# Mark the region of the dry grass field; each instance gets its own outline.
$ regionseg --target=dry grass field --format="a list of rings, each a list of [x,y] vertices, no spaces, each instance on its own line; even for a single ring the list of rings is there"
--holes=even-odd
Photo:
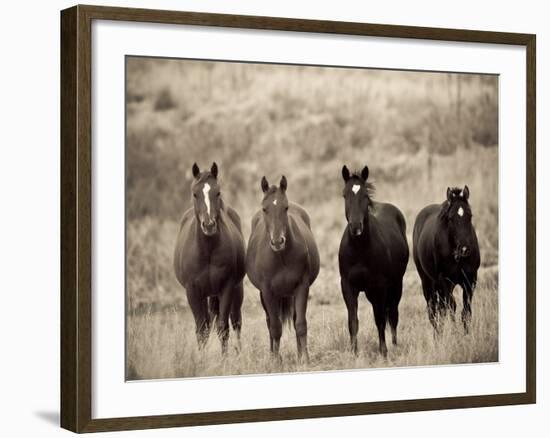
[[[498,79],[488,76],[245,64],[133,58],[127,58],[127,197],[127,379],[144,379],[331,370],[342,369],[489,362],[498,361]],[[309,364],[297,363],[294,329],[284,331],[281,343],[282,363],[270,360],[268,331],[257,291],[246,279],[241,352],[237,352],[230,337],[229,355],[221,358],[219,341],[213,332],[205,351],[196,348],[193,319],[183,289],[173,276],[172,257],[180,217],[190,204],[191,165],[196,161],[204,169],[214,161],[218,162],[224,200],[239,211],[247,241],[251,218],[261,202],[260,177],[265,174],[272,182],[284,174],[288,177],[288,197],[308,209],[321,257],[321,272],[310,291],[308,310]],[[405,277],[397,346],[390,345],[387,360],[377,354],[377,336],[371,307],[364,295],[360,296],[358,357],[350,353],[346,309],[340,292],[337,253],[345,222],[340,171],[344,163],[356,169],[367,163],[376,189],[375,199],[394,203],[405,213],[410,247],[415,214],[426,204],[443,201],[447,186],[468,186],[483,261],[473,302],[472,331],[465,336],[460,322],[446,321],[443,333],[436,339],[427,317],[425,302],[411,256]],[[455,294],[460,311],[462,292],[457,286]]]

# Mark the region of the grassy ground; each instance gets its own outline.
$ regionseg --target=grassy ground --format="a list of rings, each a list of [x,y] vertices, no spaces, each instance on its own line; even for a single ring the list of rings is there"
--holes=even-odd
[[[188,308],[175,306],[158,311],[131,313],[128,320],[128,378],[133,379],[146,379],[192,376],[204,376],[334,370],[361,368],[490,362],[498,361],[498,294],[494,271],[488,269],[482,273],[473,306],[474,317],[470,333],[465,337],[459,316],[456,322],[447,319],[442,335],[435,339],[426,314],[425,303],[418,280],[412,271],[406,275],[406,286],[400,309],[401,318],[398,333],[398,346],[390,345],[387,360],[378,355],[378,337],[370,305],[363,294],[360,303],[359,355],[355,356],[350,350],[347,326],[347,314],[343,301],[328,302],[312,297],[308,310],[310,363],[297,363],[295,335],[292,329],[285,329],[281,343],[282,363],[273,361],[269,353],[269,343],[264,311],[258,304],[259,297],[249,284],[243,310],[242,350],[238,352],[232,334],[228,357],[222,360],[219,341],[213,333],[206,349],[200,352],[196,346],[193,318]],[[337,284],[331,283],[319,287],[335,289],[324,294],[337,296]]]
[[[127,371],[130,379],[309,371],[375,367],[487,362],[498,360],[498,149],[497,86],[494,77],[312,68],[132,59],[128,61],[127,102],[128,124],[127,151]],[[293,331],[285,330],[282,341],[282,364],[272,362],[268,353],[268,332],[257,292],[246,280],[241,353],[232,348],[222,361],[219,343],[214,333],[205,351],[197,351],[192,317],[182,288],[176,281],[172,270],[172,254],[181,214],[189,204],[190,167],[195,160],[204,168],[217,160],[225,200],[240,212],[247,240],[250,219],[260,203],[259,179],[265,174],[274,181],[284,173],[289,181],[288,198],[305,206],[312,219],[312,227],[321,253],[321,272],[310,292],[308,312],[310,364],[296,364],[296,345]],[[400,309],[399,346],[390,346],[387,361],[377,355],[377,336],[370,305],[363,295],[360,300],[359,357],[350,354],[346,311],[339,287],[337,250],[345,223],[340,172],[343,162],[357,168],[367,163],[377,188],[375,199],[395,203],[407,219],[409,245],[415,216],[425,204],[443,201],[447,186],[468,184],[483,262],[473,303],[473,326],[466,337],[459,322],[448,321],[441,337],[434,339],[414,263],[410,259]],[[461,295],[458,287],[455,292],[460,311]]]

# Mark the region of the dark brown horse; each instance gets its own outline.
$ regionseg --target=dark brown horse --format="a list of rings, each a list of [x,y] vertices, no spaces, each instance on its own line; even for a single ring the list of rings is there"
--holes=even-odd
[[[408,261],[409,253],[406,237],[406,226],[404,217],[398,208],[388,203],[374,202],[371,198],[372,184],[367,182],[369,170],[366,165],[360,174],[351,174],[346,166],[343,166],[342,175],[345,183],[343,193],[345,201],[345,213],[348,224],[343,234],[339,251],[339,264],[342,292],[348,312],[348,324],[352,349],[357,354],[358,310],[358,293],[363,290],[372,305],[379,338],[379,350],[384,356],[388,355],[385,337],[386,322],[388,318],[391,327],[393,344],[397,344],[398,307],[402,294],[402,281]]]
[[[197,340],[200,348],[204,345],[209,335],[212,316],[217,317],[217,331],[221,341],[222,352],[226,353],[229,334],[229,315],[240,344],[241,316],[241,307],[243,299],[243,280],[245,272],[244,255],[244,244],[239,215],[223,202],[218,181],[218,168],[214,162],[209,172],[201,172],[196,164],[192,165],[194,180],[192,184],[193,207],[187,210],[182,219],[174,254],[174,266],[176,277],[186,291],[188,302],[195,320]]]
[[[477,279],[477,272],[480,265],[480,253],[476,233],[472,223],[472,212],[468,201],[470,193],[467,185],[463,189],[457,188],[447,188],[447,198],[443,203],[430,205],[421,210],[416,219],[413,234],[413,251],[414,259],[422,284],[424,295],[427,302],[429,319],[435,330],[439,332],[439,320],[449,309],[453,317],[456,310],[456,303],[452,293],[457,284],[463,288],[463,303],[462,318],[465,330],[468,331],[468,327],[471,316],[471,302]]]
[[[261,187],[264,194],[261,210],[256,213],[252,220],[251,234],[248,245],[246,260],[247,273],[253,285],[260,290],[260,299],[266,313],[266,319],[270,337],[270,347],[273,354],[279,358],[279,346],[282,333],[282,323],[293,318],[297,341],[298,358],[308,358],[307,345],[307,326],[306,313],[309,289],[319,273],[320,262],[318,250],[311,230],[309,217],[306,211],[297,204],[289,203],[286,195],[287,181],[283,175],[279,187],[269,185],[264,175],[261,182]]]

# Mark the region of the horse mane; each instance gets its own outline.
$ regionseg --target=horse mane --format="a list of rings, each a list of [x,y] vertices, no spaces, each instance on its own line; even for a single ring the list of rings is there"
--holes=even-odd
[[[448,216],[452,202],[445,200],[439,213],[438,216],[439,219],[444,220],[448,219]],[[458,199],[460,194],[461,194],[463,189],[458,187],[453,187],[449,190],[451,191],[451,195],[453,195],[453,199]],[[467,203],[469,203],[463,198],[459,198],[462,199]]]

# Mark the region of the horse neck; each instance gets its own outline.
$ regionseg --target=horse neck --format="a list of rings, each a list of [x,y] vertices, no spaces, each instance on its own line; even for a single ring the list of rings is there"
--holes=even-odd
[[[199,219],[195,216],[195,232],[197,240],[199,247],[203,249],[207,253],[211,253],[217,249],[221,240],[221,235],[225,230],[226,225],[225,222],[225,212],[220,208],[220,213],[217,220],[218,226],[218,231],[215,235],[211,236],[207,236],[202,232]]]
[[[279,253],[277,253],[284,257],[289,255],[294,254],[299,251],[300,247],[300,238],[297,232],[297,226],[293,218],[289,214],[288,219],[288,225],[285,249]]]
[[[293,250],[296,246],[296,238],[297,238],[295,229],[296,225],[293,218],[289,215],[288,216],[288,228],[286,245],[287,249]]]
[[[436,231],[434,234],[434,239],[439,242],[451,245],[451,238],[449,230],[449,226],[445,218],[437,217],[436,220]]]

